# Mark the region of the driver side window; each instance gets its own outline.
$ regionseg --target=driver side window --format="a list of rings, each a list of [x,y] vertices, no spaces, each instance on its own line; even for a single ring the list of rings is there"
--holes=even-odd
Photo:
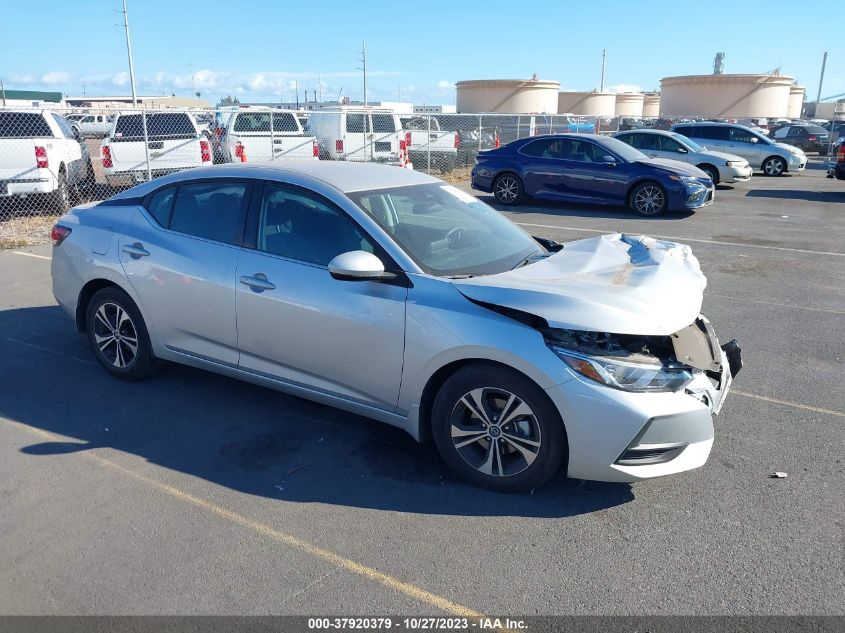
[[[359,229],[355,223],[338,209],[317,197],[303,191],[265,184],[260,207],[257,248],[268,253],[312,264],[326,266],[336,256],[345,252],[359,250],[375,253],[376,249],[373,242]]]

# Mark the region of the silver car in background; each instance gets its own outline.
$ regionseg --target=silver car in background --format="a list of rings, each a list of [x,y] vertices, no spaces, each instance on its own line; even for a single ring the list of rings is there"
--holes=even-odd
[[[649,129],[642,129],[617,133],[613,136],[653,158],[661,158],[674,160],[694,165],[706,173],[715,184],[750,181],[753,171],[747,160],[739,156],[704,148],[683,135],[673,132]]]
[[[671,131],[678,133],[709,149],[736,155],[746,159],[753,168],[761,170],[766,176],[779,176],[787,173],[804,171],[807,163],[807,156],[800,148],[776,142],[765,135],[742,125],[717,122],[698,121],[698,122],[674,124]]]
[[[501,490],[525,490],[541,485],[563,466],[571,477],[627,482],[685,471],[705,464],[713,442],[712,414],[718,413],[741,361],[735,342],[721,346],[708,320],[699,314],[706,281],[689,247],[639,236],[612,234],[566,244],[534,238],[478,199],[431,176],[387,165],[311,162],[229,164],[184,171],[141,184],[106,201],[74,208],[53,228],[53,295],[88,338],[99,363],[118,379],[137,380],[152,373],[160,359],[195,366],[324,403],[402,428],[420,441],[432,438],[444,460],[467,481]]]

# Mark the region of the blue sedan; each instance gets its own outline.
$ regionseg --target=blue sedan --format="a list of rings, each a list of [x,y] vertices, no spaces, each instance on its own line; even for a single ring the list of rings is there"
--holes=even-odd
[[[714,184],[707,174],[695,167],[676,161],[651,158],[617,139],[589,134],[560,134],[521,139],[496,149],[480,152],[472,172],[472,188],[493,194],[498,202],[505,205],[514,205],[527,197],[539,199],[627,206],[640,215],[653,216],[672,210],[696,209],[711,204],[714,199]]]

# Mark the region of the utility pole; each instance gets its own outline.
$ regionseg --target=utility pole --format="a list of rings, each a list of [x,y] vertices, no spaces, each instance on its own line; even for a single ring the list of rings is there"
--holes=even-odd
[[[2,79],[0,79],[0,95],[2,95],[2,105],[6,107],[6,101],[5,90]]]
[[[133,106],[137,107],[137,98],[135,82],[133,58],[132,57],[130,37],[127,13],[126,0],[122,0],[123,8],[124,25],[128,59]]]
[[[601,79],[600,86],[600,92],[604,91],[605,76],[606,56],[606,49],[602,49],[602,54]]]
[[[816,109],[818,109],[818,105],[821,99],[821,96],[825,71],[827,57],[829,52],[825,51],[823,56],[823,60],[821,69],[819,85],[817,97],[816,102]]]
[[[295,80],[296,103],[296,109],[299,110],[299,101],[298,84],[298,80]]]
[[[189,60],[188,64],[191,75],[192,89],[192,97],[196,95],[195,80],[193,67],[192,62],[192,60]]]
[[[366,49],[366,45],[365,41],[362,41],[362,56],[363,84],[363,99],[364,105],[366,108],[368,104],[367,93],[367,64]]]

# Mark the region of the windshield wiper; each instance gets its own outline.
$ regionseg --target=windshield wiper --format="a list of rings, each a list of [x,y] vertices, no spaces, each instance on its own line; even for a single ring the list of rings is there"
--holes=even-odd
[[[532,253],[518,262],[516,265],[511,268],[511,270],[514,270],[536,262],[542,259],[544,259],[550,256],[550,253]]]

